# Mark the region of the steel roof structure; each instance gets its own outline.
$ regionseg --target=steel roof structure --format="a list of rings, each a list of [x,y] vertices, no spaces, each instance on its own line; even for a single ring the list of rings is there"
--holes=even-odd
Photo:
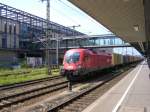
[[[0,3],[0,17],[3,18],[12,20],[22,23],[24,23],[37,28],[40,29],[45,29],[46,27],[46,21],[47,23],[46,19],[44,19],[40,17],[33,15],[24,11],[22,11],[20,10],[7,5]],[[63,32],[67,33],[69,35],[75,34],[77,35],[81,35],[83,34],[79,32],[64,26],[58,24],[51,21],[50,20],[49,25],[51,30],[54,30],[60,32],[60,33]]]
[[[115,34],[120,37],[124,40],[130,43],[138,50],[143,54],[149,54],[150,44],[150,12],[149,14],[150,8],[150,1],[148,0],[68,0],[72,3],[78,7],[96,20],[101,24],[103,25]]]

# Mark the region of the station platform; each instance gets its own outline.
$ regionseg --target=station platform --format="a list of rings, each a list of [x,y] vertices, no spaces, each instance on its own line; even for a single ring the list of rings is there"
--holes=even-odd
[[[90,105],[81,112],[150,112],[150,71],[149,69],[146,61],[144,61],[137,66],[126,76],[118,83],[113,87],[106,93]]]

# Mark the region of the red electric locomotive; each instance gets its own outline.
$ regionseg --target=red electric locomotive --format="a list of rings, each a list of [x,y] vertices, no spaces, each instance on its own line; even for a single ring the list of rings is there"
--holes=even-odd
[[[110,67],[112,64],[112,58],[111,54],[103,52],[98,53],[91,51],[93,50],[83,49],[70,49],[72,50],[68,50],[65,54],[63,62],[63,68],[61,70],[61,74],[64,75],[69,75],[73,77],[77,77],[85,75],[91,72],[106,68]]]

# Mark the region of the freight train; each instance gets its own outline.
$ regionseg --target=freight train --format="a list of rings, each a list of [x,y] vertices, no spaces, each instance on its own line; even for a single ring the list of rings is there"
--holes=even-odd
[[[131,56],[127,55],[126,56],[124,55],[112,53],[100,52],[95,52],[91,50],[87,49],[83,49],[82,48],[78,49],[73,49],[69,50],[65,53],[63,62],[63,66],[61,70],[61,75],[66,76],[68,76],[72,78],[70,79],[74,79],[78,77],[84,76],[95,71],[97,71],[99,70],[121,65],[124,64],[126,64],[137,61],[141,59],[140,57]]]

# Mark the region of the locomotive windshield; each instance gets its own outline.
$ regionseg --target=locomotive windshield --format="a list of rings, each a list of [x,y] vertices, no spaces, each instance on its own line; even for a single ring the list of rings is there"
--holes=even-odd
[[[78,62],[80,57],[80,53],[78,52],[67,52],[65,56],[66,56],[65,62],[66,61],[68,63],[74,63]]]

